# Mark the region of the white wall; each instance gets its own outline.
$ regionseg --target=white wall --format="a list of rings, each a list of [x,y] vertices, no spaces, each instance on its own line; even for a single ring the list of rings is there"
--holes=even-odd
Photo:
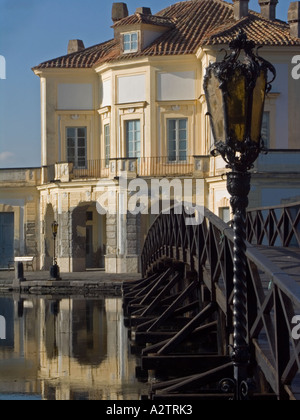
[[[128,103],[141,102],[146,101],[146,77],[143,73],[142,75],[126,76],[118,77],[118,103],[121,104]]]
[[[161,36],[163,32],[154,31],[144,30],[143,33],[143,49],[152,44],[157,38]]]
[[[196,99],[196,86],[195,84],[196,76],[194,71],[188,71],[186,72],[162,73],[158,73],[157,87],[158,91],[157,93],[157,97],[159,101],[183,100],[192,100]]]
[[[93,110],[93,84],[58,84],[58,95],[57,99],[58,103],[58,110]]]
[[[109,79],[104,81],[103,80],[101,91],[100,98],[101,107],[113,106],[112,105],[112,83],[111,79]]]

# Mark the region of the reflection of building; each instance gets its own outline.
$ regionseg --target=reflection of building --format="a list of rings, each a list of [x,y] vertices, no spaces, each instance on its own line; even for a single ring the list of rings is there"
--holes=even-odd
[[[14,348],[14,309],[13,302],[9,299],[1,298],[0,303],[0,348]]]
[[[7,323],[7,339],[3,341],[0,340],[0,370],[1,374],[0,389],[0,394],[5,394],[9,393],[18,394],[26,393],[31,394],[40,394],[40,388],[37,379],[37,374],[39,367],[39,360],[37,352],[37,340],[39,315],[37,307],[32,305],[32,301],[28,303],[29,309],[24,308],[24,302],[20,301],[18,295],[13,298],[0,297],[0,314],[4,313]]]
[[[41,359],[40,377],[43,388],[43,394],[46,399],[51,398],[68,400],[69,399],[98,399],[105,400],[130,398],[134,399],[138,397],[138,390],[130,390],[130,385],[135,385],[135,360],[128,356],[128,341],[125,330],[122,326],[122,301],[117,299],[95,300],[74,300],[64,299],[59,302],[59,310],[57,315],[52,313],[47,301],[41,301],[41,310],[42,316],[46,321],[46,328],[42,328],[40,337]]]
[[[278,204],[281,200],[299,196],[300,182],[298,134],[300,129],[299,101],[300,83],[292,78],[292,57],[299,52],[299,25],[298,2],[292,4],[289,14],[289,24],[275,19],[277,1],[260,1],[261,13],[248,11],[248,0],[234,0],[234,5],[222,0],[191,0],[174,4],[155,15],[147,8],[142,7],[129,17],[127,5],[115,4],[113,9],[114,39],[89,48],[78,40],[70,42],[67,55],[41,63],[33,69],[41,83],[42,129],[42,167],[38,184],[39,198],[31,194],[33,201],[23,205],[24,221],[30,228],[28,235],[36,234],[36,249],[39,267],[49,268],[53,255],[53,243],[51,239],[51,224],[55,218],[60,226],[58,237],[58,263],[63,271],[80,271],[90,267],[106,267],[107,272],[133,272],[138,270],[138,257],[143,239],[151,222],[151,215],[134,216],[121,213],[122,207],[126,206],[125,191],[121,185],[121,172],[126,171],[130,179],[144,179],[149,184],[152,178],[200,179],[200,202],[225,219],[230,218],[229,199],[223,175],[225,170],[223,159],[210,157],[212,142],[203,88],[203,77],[208,63],[224,56],[219,52],[241,28],[257,43],[265,47],[259,52],[276,66],[278,75],[266,102],[262,134],[267,145],[273,152],[260,158],[254,170],[251,206]],[[106,193],[116,195],[116,214],[98,215],[96,204]],[[16,199],[8,188],[1,192],[0,202],[12,206]],[[3,176],[9,183],[13,175],[6,172]],[[26,244],[25,253],[34,252],[34,248]],[[39,203],[39,211],[35,212],[34,203]],[[4,208],[0,211],[12,212],[11,207]]]
[[[140,396],[135,377],[135,360],[128,352],[128,339],[126,331],[123,327],[122,310],[122,299],[106,299],[92,300],[64,299],[57,301],[30,297],[29,300],[14,301],[10,299],[0,299],[1,308],[7,307],[6,313],[11,321],[9,328],[13,335],[13,340],[9,347],[6,342],[6,347],[0,345],[0,362],[1,372],[0,393],[28,393],[41,394],[44,399],[68,400],[72,399],[136,399]]]

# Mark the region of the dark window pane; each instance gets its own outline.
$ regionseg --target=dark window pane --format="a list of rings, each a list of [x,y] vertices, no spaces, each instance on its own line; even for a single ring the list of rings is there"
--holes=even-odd
[[[79,138],[78,141],[78,147],[84,147],[85,149],[85,138]]]
[[[78,128],[78,137],[82,137],[85,138],[86,136],[86,128]]]
[[[187,120],[182,120],[184,119],[180,120],[179,121],[179,129],[182,130],[186,130],[187,126]]]
[[[74,149],[75,145],[75,139],[70,138],[69,137],[67,141],[68,147],[69,148],[73,147]]]
[[[76,134],[74,133],[76,133],[76,129],[74,128],[67,128],[67,137],[72,137],[74,138]]]
[[[187,159],[187,155],[185,151],[180,151],[179,154],[179,161],[186,161]]]
[[[86,164],[86,163],[85,159],[80,159],[82,158],[78,159],[78,167],[81,168],[85,168]]]

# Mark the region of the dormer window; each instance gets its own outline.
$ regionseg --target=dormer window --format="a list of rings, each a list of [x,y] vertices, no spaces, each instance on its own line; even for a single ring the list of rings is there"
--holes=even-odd
[[[127,33],[123,35],[123,47],[124,53],[133,53],[138,51],[138,32],[134,32],[130,33]]]

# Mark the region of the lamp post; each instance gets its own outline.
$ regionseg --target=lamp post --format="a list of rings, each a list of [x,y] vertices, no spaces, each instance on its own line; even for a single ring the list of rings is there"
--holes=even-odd
[[[54,242],[54,249],[53,264],[50,269],[50,274],[51,278],[58,279],[56,280],[60,279],[60,272],[58,264],[57,266],[56,249],[56,239],[58,231],[58,224],[55,220],[51,225],[52,229],[52,233]]]
[[[227,174],[227,188],[231,198],[231,204],[234,216],[233,222],[234,228],[234,274],[233,283],[234,287],[233,298],[233,347],[231,355],[234,367],[234,391],[236,400],[246,399],[248,392],[247,382],[249,361],[250,360],[247,323],[247,283],[246,272],[247,268],[246,251],[246,212],[250,187],[251,175],[248,171],[252,168],[261,151],[265,150],[261,135],[262,121],[266,94],[271,90],[271,84],[276,76],[275,68],[268,62],[254,53],[255,43],[248,40],[244,32],[240,31],[238,35],[229,45],[231,53],[226,53],[223,61],[210,64],[207,70],[204,81],[204,88],[215,145],[215,149],[212,153],[213,157],[220,154],[232,171]],[[273,76],[272,80],[268,81],[269,71]]]

